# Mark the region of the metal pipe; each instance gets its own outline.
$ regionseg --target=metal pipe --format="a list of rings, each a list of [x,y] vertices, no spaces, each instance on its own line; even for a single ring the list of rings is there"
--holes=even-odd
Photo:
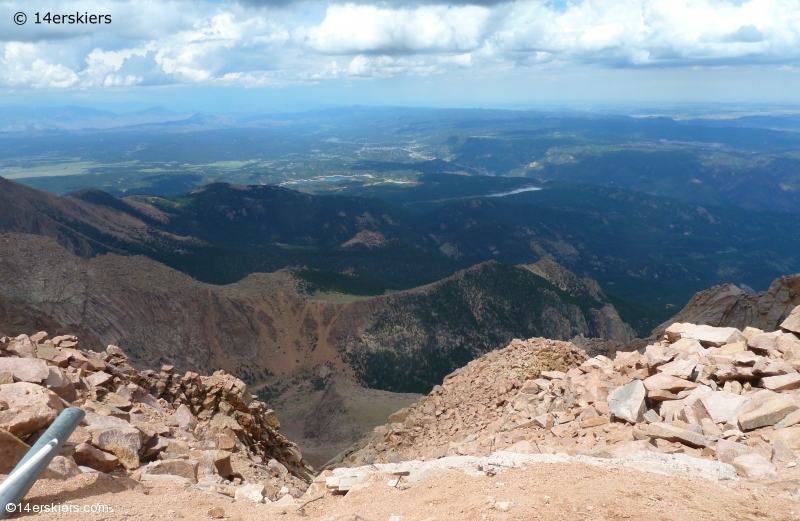
[[[12,514],[7,510],[6,505],[20,503],[24,497],[58,452],[83,418],[85,413],[82,409],[71,407],[64,410],[33,446],[0,486],[0,519],[7,519]]]
[[[16,482],[31,468],[48,454],[58,443],[58,439],[53,439],[32,457],[19,467],[14,469],[0,485],[0,496]]]

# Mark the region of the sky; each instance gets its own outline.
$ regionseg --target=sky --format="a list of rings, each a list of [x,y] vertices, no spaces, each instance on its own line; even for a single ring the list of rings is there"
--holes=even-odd
[[[800,105],[800,0],[646,0],[520,1],[466,0],[321,2],[313,0],[116,0],[112,1],[0,0],[0,104],[25,106],[72,103],[102,107],[160,105],[175,109],[232,112],[289,106],[329,106],[354,104],[487,107],[534,107],[538,105],[728,103]],[[110,15],[110,23],[48,23],[41,19],[46,15]],[[28,22],[18,26],[14,20],[22,11]]]

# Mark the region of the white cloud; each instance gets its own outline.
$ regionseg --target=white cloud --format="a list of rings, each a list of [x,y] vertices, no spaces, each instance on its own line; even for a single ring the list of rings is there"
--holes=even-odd
[[[79,82],[78,75],[68,68],[60,64],[51,62],[41,57],[43,53],[36,45],[28,43],[10,42],[4,45],[2,58],[0,62],[0,77],[5,84],[14,87],[22,86],[36,89],[45,88],[66,88],[74,86]]]
[[[113,2],[91,1],[80,6],[83,11],[112,14],[111,27],[25,25],[0,34],[0,85],[15,88],[119,88],[175,83],[212,83],[249,85],[281,85],[349,77],[360,78],[442,74],[457,69],[503,70],[528,67],[564,67],[589,64],[610,68],[621,68],[766,63],[795,68],[800,60],[800,0],[576,0],[558,5],[540,0],[522,0],[504,3],[491,2],[418,5],[410,7],[384,2],[332,3],[308,2],[271,7],[245,3],[222,3],[186,0],[121,0]],[[39,11],[68,12],[75,8],[62,0],[44,0]],[[0,16],[10,19],[18,7],[7,0],[0,0]]]
[[[468,51],[481,45],[488,19],[491,13],[489,9],[476,6],[451,7],[443,6],[429,6],[413,8],[390,9],[367,5],[346,4],[330,6],[322,23],[313,27],[296,29],[293,34],[296,41],[317,52],[328,54],[373,53],[395,54],[404,53]]]

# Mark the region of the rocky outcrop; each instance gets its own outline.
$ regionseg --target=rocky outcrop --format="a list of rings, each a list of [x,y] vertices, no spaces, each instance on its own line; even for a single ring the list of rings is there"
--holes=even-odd
[[[230,464],[233,457],[237,469],[244,465],[261,473],[273,491],[283,490],[299,498],[311,482],[313,470],[304,460],[298,446],[281,435],[279,422],[273,411],[251,394],[246,383],[220,370],[209,377],[194,373],[176,374],[173,366],[163,366],[160,372],[136,370],[127,363],[127,356],[120,348],[110,345],[101,352],[80,349],[77,337],[61,335],[52,338],[42,331],[34,336],[0,337],[0,370],[8,383],[0,385],[0,436],[13,436],[15,440],[5,442],[3,468],[12,467],[66,406],[80,407],[86,411],[85,419],[68,441],[57,462],[62,474],[80,464],[87,471],[110,472],[121,467],[138,479],[151,480],[161,476],[184,479],[215,493],[222,492],[234,497],[236,490],[230,484],[238,475],[239,485],[245,480]],[[59,396],[70,394],[73,398],[70,403]],[[55,380],[53,373],[63,377]]]
[[[490,353],[451,375],[418,403],[392,414],[389,421],[339,456],[331,465],[353,466],[413,459],[429,459],[458,454],[486,456],[497,450],[533,453],[564,452],[602,457],[620,457],[644,450],[670,454],[681,453],[698,458],[713,458],[732,465],[744,478],[777,480],[776,464],[796,464],[800,432],[800,336],[792,331],[799,311],[783,322],[782,331],[768,332],[750,327],[741,330],[683,323],[670,324],[663,338],[648,345],[642,352],[618,352],[613,360],[601,355],[589,358],[571,344],[543,339],[515,340],[505,349]]]
[[[671,319],[654,330],[653,335],[657,338],[662,335],[667,326],[675,322],[683,322],[723,327],[734,327],[740,329],[747,327],[753,327],[769,331],[775,331],[783,320],[787,317],[794,307],[800,305],[800,274],[777,278],[766,291],[755,294],[746,292],[733,284],[716,286],[696,294],[684,308]]]

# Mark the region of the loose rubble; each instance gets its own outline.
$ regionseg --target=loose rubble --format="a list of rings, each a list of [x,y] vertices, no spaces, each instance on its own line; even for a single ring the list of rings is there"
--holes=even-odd
[[[617,352],[614,359],[601,355],[590,358],[570,343],[542,339],[514,340],[507,348],[488,354],[445,378],[444,382],[418,403],[390,415],[390,423],[380,427],[328,464],[328,468],[435,459],[455,455],[486,456],[501,450],[531,454],[562,453],[607,458],[628,457],[643,450],[664,454],[681,454],[695,458],[712,459],[732,465],[742,479],[777,480],[776,466],[795,467],[800,443],[800,306],[781,324],[782,330],[767,332],[754,328],[736,329],[676,323],[665,329],[664,338],[634,352]]]
[[[139,372],[127,363],[127,357],[121,349],[111,345],[103,352],[80,350],[77,337],[66,335],[52,338],[44,331],[35,335],[10,338],[0,335],[0,473],[7,474],[66,406],[80,407],[86,411],[85,417],[48,469],[45,478],[67,479],[84,471],[127,475],[140,482],[164,480],[176,481],[206,492],[254,501],[259,491],[261,502],[276,502],[286,495],[290,501],[301,497],[313,479],[313,470],[304,460],[298,447],[280,434],[280,424],[273,411],[251,394],[246,384],[234,376],[218,371],[209,377],[190,372],[179,376],[172,366],[162,366],[160,373],[150,370]]]

